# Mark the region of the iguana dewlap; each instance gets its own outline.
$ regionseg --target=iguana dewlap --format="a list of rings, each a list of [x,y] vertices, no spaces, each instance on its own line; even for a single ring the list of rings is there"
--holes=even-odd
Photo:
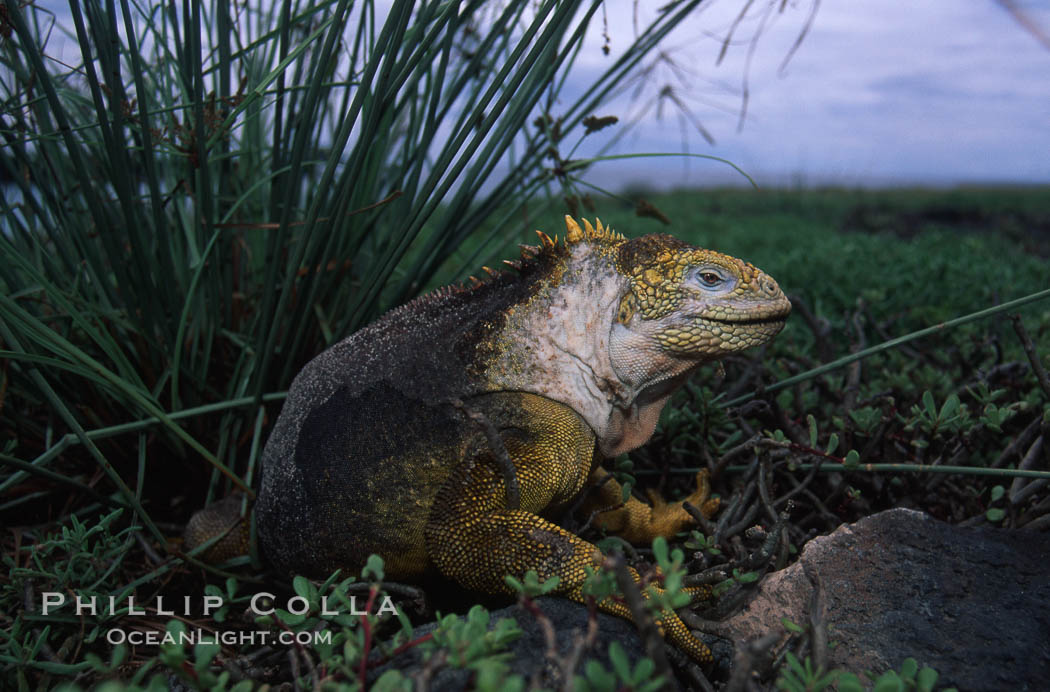
[[[791,306],[773,279],[748,263],[658,234],[628,240],[599,224],[582,228],[567,216],[568,235],[561,244],[541,234],[541,248],[526,248],[514,272],[501,273],[470,288],[445,288],[406,304],[323,352],[298,374],[264,452],[262,482],[256,505],[257,532],[265,558],[282,571],[323,575],[339,567],[360,568],[371,552],[383,556],[390,579],[414,579],[435,569],[468,588],[485,592],[509,592],[503,576],[535,570],[541,578],[560,577],[559,592],[579,601],[586,568],[602,560],[596,547],[545,519],[545,512],[571,501],[586,485],[604,477],[598,461],[637,448],[650,438],[664,403],[698,365],[770,340],[782,327]],[[650,506],[631,498],[626,504],[600,515],[606,527],[634,542],[674,534],[692,522],[679,503]],[[666,636],[702,661],[710,655],[672,612],[661,620]],[[620,487],[607,481],[588,502],[596,509],[620,504]],[[508,472],[517,480],[518,507],[508,506]],[[623,605],[608,598],[601,608],[630,617]],[[485,432],[496,432],[505,450],[495,450]],[[707,488],[699,488],[690,501],[703,503]]]

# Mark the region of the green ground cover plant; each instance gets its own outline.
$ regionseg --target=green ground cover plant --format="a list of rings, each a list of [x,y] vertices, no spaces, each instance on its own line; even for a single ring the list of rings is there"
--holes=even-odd
[[[628,235],[667,230],[686,240],[745,257],[772,273],[797,300],[796,315],[772,347],[703,373],[668,411],[651,446],[618,462],[618,469],[669,494],[700,466],[709,468],[727,509],[675,544],[666,567],[715,583],[722,596],[711,617],[744,598],[761,573],[786,563],[807,538],[882,507],[916,505],[948,520],[1034,527],[1050,524],[1044,460],[1030,450],[1049,428],[1047,380],[1035,374],[1050,352],[1050,308],[1045,301],[949,329],[820,375],[812,369],[926,327],[1045,290],[1050,207],[1045,190],[865,191],[694,191],[622,201],[585,187],[586,163],[565,161],[550,148],[600,134],[595,108],[697,2],[672,2],[575,102],[557,101],[589,23],[598,22],[599,5],[576,3],[394,3],[384,22],[372,2],[287,2],[279,4],[72,4],[70,38],[86,58],[72,67],[51,59],[47,37],[60,30],[45,7],[0,4],[0,136],[0,208],[0,516],[6,526],[0,584],[0,673],[13,689],[49,688],[60,681],[164,688],[169,675],[202,689],[241,689],[285,678],[347,690],[368,686],[371,651],[391,658],[410,648],[424,651],[433,668],[467,667],[482,690],[529,684],[508,676],[503,646],[515,635],[510,623],[487,635],[488,611],[446,614],[432,638],[414,641],[411,626],[437,617],[419,588],[384,582],[381,564],[317,584],[298,578],[279,591],[306,600],[308,613],[280,612],[261,620],[244,615],[245,594],[265,583],[251,557],[215,569],[181,552],[176,538],[192,510],[256,481],[258,456],[291,377],[322,347],[425,288],[464,278],[540,227],[557,233],[562,212],[596,214]],[[300,632],[327,627],[334,640],[284,651],[250,644],[133,648],[104,641],[111,621],[128,621],[125,600],[206,590],[229,604],[213,614],[170,618],[154,611],[133,622],[160,634],[194,626]],[[590,662],[574,672],[588,689],[650,689],[668,671],[651,656],[633,666],[611,651],[609,669]],[[90,594],[120,603],[114,612],[43,617],[37,608],[44,593]],[[761,673],[770,685],[822,678],[786,646],[775,659],[800,665]],[[342,619],[323,615],[316,599],[324,593],[368,601],[365,614]],[[406,689],[418,680],[395,670],[372,681],[379,689]],[[637,560],[666,564],[669,550],[621,547]],[[402,618],[375,608],[384,594],[397,598]],[[764,529],[731,546],[728,541],[760,518]],[[688,680],[698,672],[676,663],[674,673]],[[543,589],[525,580],[523,601]]]

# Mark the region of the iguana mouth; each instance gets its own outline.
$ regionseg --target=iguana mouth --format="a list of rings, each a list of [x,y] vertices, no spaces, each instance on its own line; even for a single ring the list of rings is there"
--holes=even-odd
[[[786,315],[775,315],[764,318],[748,318],[736,320],[731,319],[727,320],[717,320],[728,324],[739,325],[752,325],[771,324],[784,323],[786,320]]]
[[[766,317],[743,317],[739,319],[730,318],[716,318],[697,314],[689,317],[697,320],[721,324],[740,326],[771,324],[781,324],[786,322],[787,314],[777,314]]]

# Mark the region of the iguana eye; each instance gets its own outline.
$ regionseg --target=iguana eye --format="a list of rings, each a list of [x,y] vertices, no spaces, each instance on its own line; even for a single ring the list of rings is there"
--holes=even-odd
[[[706,264],[692,268],[688,275],[687,281],[695,287],[704,291],[720,293],[732,289],[736,282],[732,275],[718,267]]]
[[[717,273],[710,271],[701,271],[698,275],[698,279],[704,286],[712,288],[719,286],[723,281],[722,277]]]

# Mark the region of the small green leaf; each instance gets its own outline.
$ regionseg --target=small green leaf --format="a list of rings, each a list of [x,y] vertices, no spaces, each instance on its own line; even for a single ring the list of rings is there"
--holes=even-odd
[[[651,658],[645,657],[637,662],[632,678],[632,682],[639,683],[650,679],[655,671],[655,663]]]
[[[1005,492],[1004,486],[997,485],[992,488],[991,493],[991,502],[995,502],[1002,498]]]
[[[907,689],[904,685],[903,680],[895,674],[890,677],[883,676],[876,680],[875,686],[871,687],[871,692],[903,692]]]
[[[984,413],[981,420],[988,428],[996,432],[1002,432],[1001,425],[1006,419],[1010,412],[1006,409],[1001,409],[990,403],[985,406]]]
[[[937,414],[936,404],[932,394],[929,390],[925,390],[922,396],[922,402],[926,412],[931,419],[935,419]]]
[[[801,678],[805,679],[806,672],[798,658],[792,652],[786,652],[785,656],[785,660],[789,668]]]
[[[918,670],[918,664],[916,659],[909,657],[904,660],[901,666],[901,677],[907,680],[913,680]]]
[[[410,619],[402,608],[395,609],[395,613],[401,627],[401,632],[407,637],[411,637],[414,630],[414,627]]]
[[[399,690],[411,690],[412,686],[411,681],[405,677],[401,671],[396,669],[391,669],[386,671],[376,679],[370,688],[371,692],[393,692]]]
[[[714,585],[712,589],[712,592],[715,597],[719,597],[729,591],[736,582],[733,578],[729,578]]]
[[[802,627],[795,623],[787,617],[781,617],[781,623],[788,632],[795,633],[801,633],[805,630]]]
[[[367,579],[371,578],[374,581],[382,581],[384,578],[384,561],[379,555],[373,554],[367,558],[366,566],[362,571],[362,578]]]
[[[939,676],[936,670],[928,666],[924,666],[918,673],[916,679],[916,685],[919,692],[932,692]]]
[[[960,400],[957,394],[954,393],[949,395],[942,407],[938,418],[941,422],[947,420],[954,416],[958,412],[960,405]]]
[[[609,646],[609,660],[620,681],[627,682],[631,680],[629,660],[628,662],[625,651],[617,641],[613,641]]]
[[[297,595],[309,601],[310,597],[310,583],[305,577],[298,575],[293,578],[293,589]]]
[[[1005,510],[998,508],[991,508],[987,510],[985,515],[987,520],[992,523],[996,523],[1001,521],[1005,515]]]
[[[816,448],[818,435],[816,419],[812,414],[807,414],[807,419],[809,432],[810,448]]]
[[[119,644],[115,646],[111,656],[110,667],[114,669],[123,663],[127,656],[128,652],[128,647],[124,644]]]
[[[839,445],[839,438],[837,433],[831,433],[825,452],[825,453],[829,455],[833,454]]]
[[[487,609],[477,603],[467,612],[467,622],[482,631],[487,630],[488,624],[490,620],[490,615]]]
[[[743,584],[756,582],[759,578],[759,573],[756,571],[750,571],[741,573],[737,570],[734,570],[734,575],[739,582]]]
[[[85,661],[97,672],[105,674],[110,672],[109,668],[96,653],[86,652],[84,656]]]
[[[220,652],[220,646],[216,643],[210,643],[198,642],[194,648],[194,655],[195,659],[194,666],[195,670],[199,673],[206,671],[215,657]]]
[[[630,500],[633,487],[634,483],[632,481],[622,482],[621,498],[621,502],[626,503]]]
[[[653,541],[652,546],[653,554],[657,561],[661,566],[668,563],[668,545],[666,539],[662,536],[658,536]]]
[[[888,671],[881,676],[876,681],[871,692],[905,692],[906,688],[904,683],[895,671]]]
[[[306,620],[306,616],[303,614],[297,614],[281,609],[276,609],[275,614],[281,622],[289,626],[294,626],[300,624]]]
[[[837,688],[838,692],[864,692],[865,688],[856,674],[850,673],[843,673],[839,675],[837,682]]]
[[[847,468],[856,468],[859,464],[860,455],[855,449],[849,450],[844,459],[843,465]]]
[[[615,675],[606,670],[603,666],[594,659],[589,659],[585,665],[584,669],[586,677],[593,689],[600,690],[604,690],[615,689],[616,683]]]

